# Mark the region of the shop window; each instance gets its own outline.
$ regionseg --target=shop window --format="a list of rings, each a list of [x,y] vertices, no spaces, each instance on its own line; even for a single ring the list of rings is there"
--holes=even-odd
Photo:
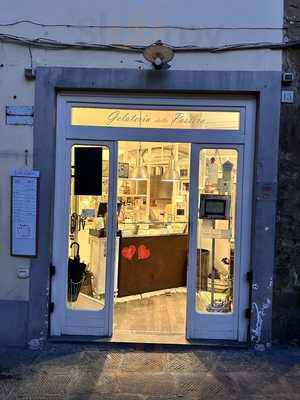
[[[218,313],[232,313],[234,308],[235,270],[234,265],[235,257],[236,229],[235,231],[236,219],[237,173],[238,151],[231,149],[204,149],[200,151],[199,164],[199,199],[198,210],[197,263],[196,308],[198,312],[205,313],[209,312]]]

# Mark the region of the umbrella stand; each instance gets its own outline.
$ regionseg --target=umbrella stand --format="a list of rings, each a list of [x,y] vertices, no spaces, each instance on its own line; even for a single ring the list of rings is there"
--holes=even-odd
[[[71,302],[76,302],[78,298],[79,293],[85,278],[85,276],[81,281],[77,282],[73,282],[72,280],[69,280],[68,285],[68,301]]]
[[[68,264],[68,301],[73,302],[77,301],[77,300],[81,287],[86,275],[86,264],[81,262],[79,252],[80,254],[80,246],[78,242],[73,242],[70,246],[71,250],[76,245],[77,249],[73,258],[69,257]]]

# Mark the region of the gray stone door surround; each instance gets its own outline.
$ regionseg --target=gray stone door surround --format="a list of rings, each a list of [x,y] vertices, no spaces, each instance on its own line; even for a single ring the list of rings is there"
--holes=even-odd
[[[179,96],[186,93],[199,95],[203,94],[252,95],[256,97],[257,104],[254,187],[253,200],[252,249],[252,262],[253,280],[251,292],[251,315],[249,339],[254,346],[270,346],[272,338],[272,289],[275,243],[275,230],[277,182],[278,147],[279,135],[281,72],[191,71],[112,69],[46,67],[37,67],[36,72],[34,131],[34,169],[41,171],[40,188],[40,204],[38,258],[32,259],[27,334],[27,342],[33,339],[47,340],[49,315],[48,309],[49,297],[49,267],[51,262],[54,192],[56,120],[56,96],[58,91],[89,91],[119,93],[175,94]]]

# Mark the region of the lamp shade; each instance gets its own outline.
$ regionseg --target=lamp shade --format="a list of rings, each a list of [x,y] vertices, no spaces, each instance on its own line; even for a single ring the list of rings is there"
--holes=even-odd
[[[161,180],[167,182],[175,182],[180,180],[180,176],[178,171],[176,170],[175,165],[175,161],[176,160],[172,159],[168,167],[164,173]]]
[[[148,171],[146,167],[142,165],[143,163],[142,157],[142,153],[141,142],[139,145],[139,149],[137,155],[137,164],[133,171],[131,175],[131,179],[136,180],[147,180],[148,178]]]
[[[174,52],[171,47],[164,44],[159,40],[153,44],[145,48],[143,54],[146,60],[154,64],[157,59],[158,59],[163,63],[167,63],[172,60],[174,56]]]
[[[136,180],[147,180],[148,178],[148,172],[146,167],[144,166],[136,166],[133,171],[131,175],[131,179]]]

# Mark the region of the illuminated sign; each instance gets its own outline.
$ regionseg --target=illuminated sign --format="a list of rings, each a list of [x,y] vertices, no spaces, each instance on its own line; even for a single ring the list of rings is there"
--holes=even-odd
[[[73,107],[71,111],[71,125],[82,126],[116,127],[156,129],[196,129],[219,130],[240,130],[240,113],[236,111],[191,111],[169,110],[145,110],[123,109],[88,108],[78,107]]]

